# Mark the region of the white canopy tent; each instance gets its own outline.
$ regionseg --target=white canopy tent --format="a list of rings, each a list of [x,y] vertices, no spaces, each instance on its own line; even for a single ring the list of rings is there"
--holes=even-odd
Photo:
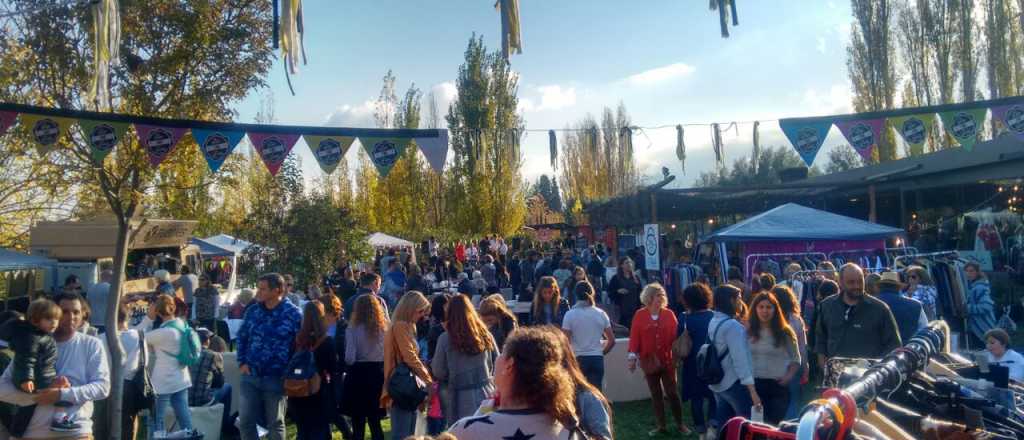
[[[376,232],[367,237],[367,241],[373,248],[412,248],[416,245],[412,242],[380,232]]]

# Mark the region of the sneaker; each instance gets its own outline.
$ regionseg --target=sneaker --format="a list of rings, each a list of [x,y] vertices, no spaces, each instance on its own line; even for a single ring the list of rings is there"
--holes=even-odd
[[[176,439],[197,440],[201,440],[204,436],[203,434],[194,429],[188,429],[186,430],[180,430],[169,433],[166,437],[166,439]]]
[[[76,432],[81,429],[81,425],[75,422],[71,416],[66,415],[51,422],[50,430],[57,432]]]
[[[157,440],[166,439],[168,435],[166,431],[161,430],[159,431],[155,431],[152,435],[152,439]]]

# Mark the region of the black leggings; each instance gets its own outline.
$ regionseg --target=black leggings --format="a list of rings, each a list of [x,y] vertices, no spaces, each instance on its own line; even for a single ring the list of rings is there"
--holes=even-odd
[[[353,440],[364,440],[365,428],[368,423],[372,440],[384,440],[384,436],[381,425],[381,418],[378,416],[371,416],[367,417],[362,415],[357,416],[352,416],[352,424]]]
[[[769,424],[773,425],[777,425],[784,419],[789,403],[789,394],[788,387],[779,384],[776,379],[771,379],[755,378],[755,387],[764,407],[764,421]]]

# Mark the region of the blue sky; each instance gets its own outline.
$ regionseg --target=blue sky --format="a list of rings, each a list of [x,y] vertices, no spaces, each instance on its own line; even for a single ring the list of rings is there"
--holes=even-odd
[[[512,66],[520,75],[520,107],[529,129],[562,128],[589,113],[624,102],[636,125],[647,126],[760,120],[850,112],[850,90],[846,67],[846,49],[851,21],[849,2],[838,0],[737,1],[740,24],[728,39],[720,38],[716,12],[708,11],[706,0],[649,0],[628,2],[604,0],[520,0],[524,53],[512,57]],[[454,81],[470,35],[478,33],[489,47],[497,50],[500,39],[500,19],[491,0],[347,0],[304,0],[305,40],[309,63],[291,78],[297,95],[289,93],[280,60],[276,61],[268,81],[279,123],[363,127],[372,127],[373,100],[377,97],[385,71],[393,69],[401,93],[412,83],[450,101],[455,95]],[[635,132],[634,145],[643,174],[660,176],[661,165],[680,175],[680,166],[674,155],[675,128]],[[679,176],[679,186],[689,186],[697,175],[714,167],[708,127],[691,127],[686,130],[688,156],[685,176]],[[525,177],[533,180],[542,173],[551,173],[546,133],[531,133],[524,139]],[[740,123],[738,132],[724,135],[727,161],[751,153],[751,125]],[[236,106],[239,121],[251,122],[257,112],[261,89]],[[762,123],[762,145],[789,145],[773,122]],[[321,174],[306,146],[298,145],[307,178]],[[824,163],[827,149],[843,142],[837,130],[832,131],[816,163]],[[348,156],[351,164],[356,159],[352,148]]]

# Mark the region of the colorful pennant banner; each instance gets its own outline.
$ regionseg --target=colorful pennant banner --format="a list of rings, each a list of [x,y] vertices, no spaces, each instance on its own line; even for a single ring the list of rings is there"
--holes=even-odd
[[[325,136],[303,135],[304,140],[309,147],[314,157],[325,174],[332,174],[356,138],[351,136]]]
[[[975,108],[973,109],[958,111],[951,111],[940,113],[943,124],[947,132],[960,143],[963,148],[968,151],[972,151],[984,122],[987,109],[983,108]]]
[[[44,156],[57,148],[57,143],[66,131],[69,126],[75,122],[70,118],[57,117],[29,114],[22,114],[21,118],[23,127],[36,143],[36,147],[39,154]]]
[[[244,136],[245,132],[237,131],[211,130],[200,129],[192,129],[192,134],[212,173],[216,173]]]
[[[0,111],[0,136],[4,135],[10,127],[14,125],[17,121],[18,112],[9,111]]]
[[[140,124],[135,124],[136,132],[140,143],[146,152],[151,166],[156,167],[165,160],[174,149],[181,138],[189,129],[185,127],[169,127]]]
[[[265,164],[272,175],[276,176],[277,173],[300,136],[296,134],[262,133],[249,132],[248,136]]]
[[[860,155],[866,164],[871,162],[873,150],[877,147],[885,123],[885,119],[880,118],[855,121],[840,121],[835,124],[850,144]]]
[[[1016,135],[1019,139],[1024,140],[1024,101],[1023,103],[992,107],[993,118],[1001,122],[1006,130],[1010,133]]]
[[[403,153],[407,145],[407,140],[398,138],[382,138],[360,137],[360,141],[368,155],[382,177],[387,177],[394,165]]]
[[[440,129],[437,137],[419,137],[414,139],[421,151],[424,155],[431,166],[437,173],[442,173],[448,151],[448,132],[444,129]]]
[[[83,137],[89,146],[92,159],[98,163],[102,163],[105,159],[121,140],[123,140],[130,124],[126,123],[112,122],[92,120],[79,120],[79,126],[82,132]]]
[[[921,115],[915,115],[895,117],[890,119],[895,129],[909,146],[912,154],[922,154],[924,150],[924,145],[928,138],[935,120],[933,114],[923,114]]]
[[[823,119],[803,119],[799,120],[789,119],[783,119],[779,121],[780,127],[797,151],[808,167],[811,167],[832,125],[831,120]]]

